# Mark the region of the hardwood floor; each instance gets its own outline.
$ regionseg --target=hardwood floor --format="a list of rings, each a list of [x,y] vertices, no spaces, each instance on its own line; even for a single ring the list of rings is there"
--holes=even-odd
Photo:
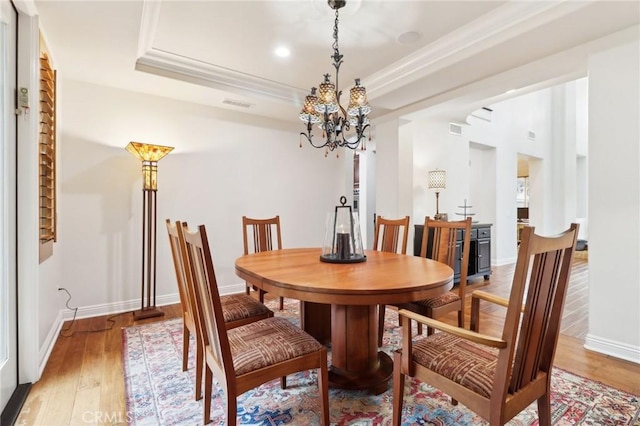
[[[41,378],[33,387],[17,420],[19,425],[44,425],[127,424],[122,357],[122,327],[179,317],[181,313],[178,304],[162,307],[165,317],[136,321],[130,312],[115,316],[109,322],[109,316],[78,320],[67,330],[58,338]],[[576,258],[562,323],[562,334],[559,340],[555,361],[555,366],[606,384],[640,396],[640,365],[592,352],[583,348],[584,337],[587,331],[588,265],[585,260]],[[493,267],[491,279],[487,281],[479,280],[470,282],[470,290],[481,288],[507,297],[510,286],[514,265]],[[483,303],[481,321],[481,332],[497,334],[502,324],[503,310]],[[457,322],[453,313],[447,320],[453,324]]]

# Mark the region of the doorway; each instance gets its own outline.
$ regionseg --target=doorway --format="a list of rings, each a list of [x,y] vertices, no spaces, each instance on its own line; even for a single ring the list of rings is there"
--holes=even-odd
[[[520,244],[521,237],[521,233],[525,226],[529,226],[529,201],[530,191],[529,168],[529,157],[518,153],[517,168],[516,201],[517,211],[516,217],[517,219],[517,243]]]

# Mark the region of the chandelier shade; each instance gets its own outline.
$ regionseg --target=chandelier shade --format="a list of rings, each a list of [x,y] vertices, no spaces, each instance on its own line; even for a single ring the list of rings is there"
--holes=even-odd
[[[299,118],[306,124],[306,131],[300,133],[301,137],[300,145],[302,148],[302,137],[306,138],[311,145],[316,148],[325,148],[325,155],[329,152],[341,147],[366,150],[365,133],[370,124],[368,115],[371,111],[371,107],[368,102],[366,88],[360,84],[360,79],[355,79],[355,86],[350,89],[350,96],[347,111],[340,104],[341,92],[338,85],[338,76],[343,56],[339,53],[338,38],[339,9],[346,5],[346,0],[328,0],[328,4],[335,12],[335,17],[333,35],[333,65],[336,71],[335,83],[331,81],[331,74],[324,74],[324,79],[318,87],[312,87],[309,95],[306,96]],[[322,139],[316,142],[312,131],[315,123],[322,132]]]
[[[305,102],[302,110],[300,114],[300,118],[302,121],[309,122],[313,124],[320,122],[320,117],[316,109],[317,104],[318,106],[318,98],[316,94],[316,88],[314,87],[309,95],[306,96]]]

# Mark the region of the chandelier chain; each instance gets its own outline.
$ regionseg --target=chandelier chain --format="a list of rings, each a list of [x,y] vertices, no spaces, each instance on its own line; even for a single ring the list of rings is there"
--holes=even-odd
[[[339,68],[342,62],[343,55],[340,54],[339,49],[338,27],[339,23],[339,11],[340,10],[336,9],[335,14],[334,26],[333,37],[334,41],[332,45],[334,53],[332,57],[334,62],[333,63],[334,67],[336,70],[336,90],[338,87],[338,80],[337,82],[338,76]]]

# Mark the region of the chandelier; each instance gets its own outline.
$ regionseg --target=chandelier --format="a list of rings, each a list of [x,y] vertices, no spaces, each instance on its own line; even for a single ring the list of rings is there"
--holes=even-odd
[[[346,111],[340,104],[341,92],[338,85],[338,75],[343,56],[339,53],[338,38],[339,9],[345,6],[347,0],[328,0],[328,4],[335,12],[335,17],[333,35],[333,65],[336,71],[335,84],[330,79],[330,74],[324,74],[324,80],[317,88],[312,86],[310,94],[306,96],[304,105],[299,117],[306,125],[306,132],[301,132],[300,144],[302,148],[302,135],[314,148],[325,148],[325,156],[331,151],[340,147],[355,149],[360,146],[363,151],[366,147],[365,131],[369,126],[369,120],[367,116],[371,109],[367,99],[366,88],[360,85],[360,79],[356,78],[354,87],[350,89],[350,101]],[[322,140],[314,143],[313,126],[316,122],[322,131]]]

